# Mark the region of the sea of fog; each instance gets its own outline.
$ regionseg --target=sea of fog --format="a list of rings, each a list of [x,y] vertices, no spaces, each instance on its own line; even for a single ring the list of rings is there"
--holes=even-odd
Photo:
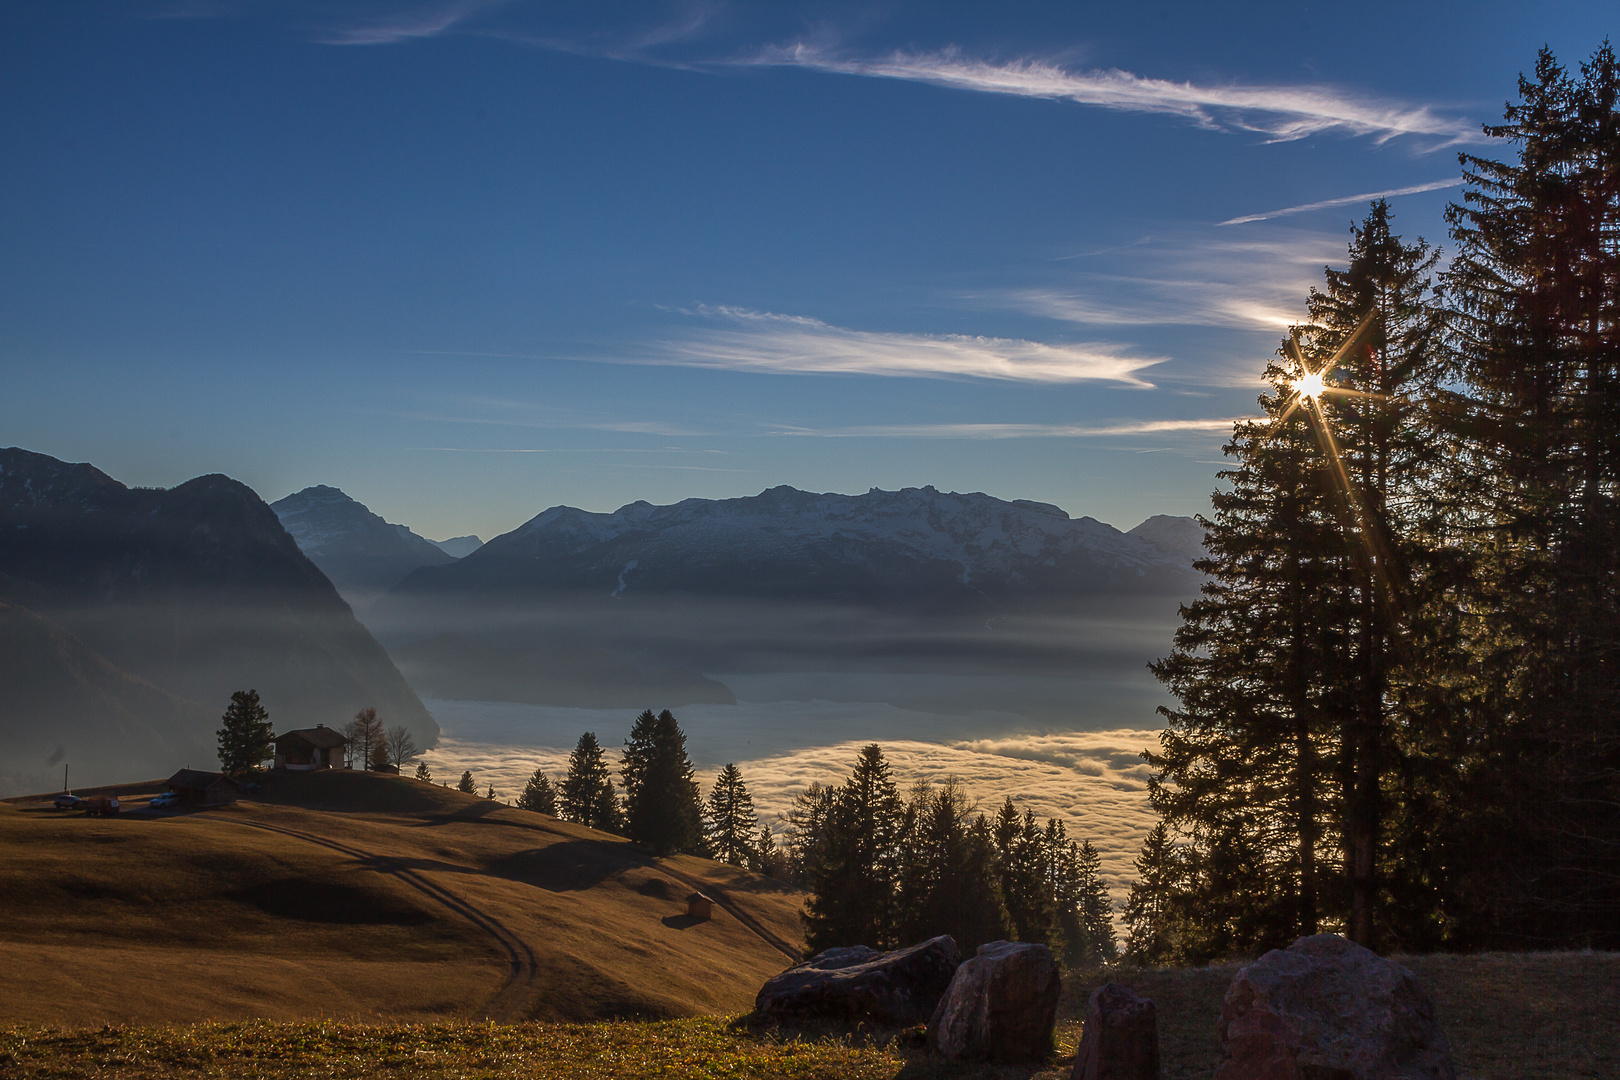
[[[1105,880],[1120,899],[1133,876],[1132,862],[1154,819],[1146,799],[1147,774],[1140,751],[1157,743],[1156,707],[1164,697],[1147,673],[1127,670],[1116,678],[1048,676],[854,673],[714,674],[738,696],[737,705],[690,705],[676,710],[705,791],[725,762],[738,764],[763,820],[779,833],[792,798],[812,782],[835,783],[846,777],[861,745],[880,743],[903,790],[919,779],[958,778],[981,808],[991,813],[1006,795],[1045,818],[1064,819],[1072,837],[1090,839],[1101,855]],[[501,799],[514,800],[536,767],[560,778],[580,733],[591,730],[615,762],[636,710],[566,708],[502,702],[426,699],[425,703],[444,729],[439,744],[425,755],[436,780],[454,783],[464,769],[472,771],[481,792],[491,783]]]

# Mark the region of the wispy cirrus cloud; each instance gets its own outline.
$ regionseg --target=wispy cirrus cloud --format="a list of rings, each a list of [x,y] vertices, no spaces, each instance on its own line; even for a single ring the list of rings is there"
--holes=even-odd
[[[1249,223],[1324,209],[1369,202],[1374,200],[1446,189],[1461,186],[1464,181],[1460,178],[1452,179],[1323,200],[1228,219],[1217,223],[1221,226]]]
[[[417,39],[433,38],[451,30],[481,12],[504,5],[509,0],[455,0],[451,3],[421,4],[402,8],[371,19],[325,30],[316,36],[317,43],[336,45],[378,45],[397,44]]]
[[[1198,326],[1255,331],[1285,330],[1305,318],[1304,301],[1311,286],[1320,283],[1323,265],[1344,258],[1345,239],[1327,233],[1275,232],[1236,239],[1230,234],[1197,233],[1153,238],[1109,255],[1113,273],[1084,269],[1067,260],[1042,283],[974,295],[968,299],[1077,325],[1112,327],[1149,326]]]
[[[1212,418],[1208,419],[1135,420],[1096,425],[1022,423],[969,423],[854,426],[833,428],[780,427],[772,429],[770,434],[830,438],[904,438],[993,440],[1033,438],[1074,438],[1183,433],[1222,433],[1230,431],[1237,418]]]
[[[1323,86],[1206,85],[1145,77],[1118,69],[1073,71],[1051,61],[1023,59],[999,63],[965,56],[958,50],[923,53],[895,52],[883,58],[851,58],[814,45],[800,43],[785,47],[771,48],[734,63],[753,66],[790,66],[846,75],[911,81],[964,90],[1069,102],[1114,110],[1175,116],[1209,129],[1246,131],[1261,134],[1274,141],[1289,141],[1329,132],[1372,137],[1381,143],[1400,136],[1420,136],[1437,148],[1480,138],[1477,126],[1459,118],[1440,115],[1428,106],[1385,101]]]
[[[763,372],[986,379],[1039,383],[1110,382],[1142,389],[1153,386],[1139,374],[1164,358],[1131,354],[1126,347],[1110,343],[1055,344],[1019,339],[948,334],[936,335],[852,330],[811,318],[725,307],[704,307],[697,313],[730,325],[709,327],[658,343],[641,354],[623,357],[626,362]]]

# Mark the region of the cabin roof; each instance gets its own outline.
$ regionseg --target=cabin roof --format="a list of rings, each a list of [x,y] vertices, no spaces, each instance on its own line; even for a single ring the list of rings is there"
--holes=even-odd
[[[324,749],[331,749],[346,746],[348,739],[336,729],[321,726],[313,728],[291,730],[275,737],[278,747],[284,740],[296,738],[312,746]]]
[[[168,779],[167,786],[177,790],[205,790],[221,782],[237,786],[236,782],[222,773],[187,769],[181,769]]]

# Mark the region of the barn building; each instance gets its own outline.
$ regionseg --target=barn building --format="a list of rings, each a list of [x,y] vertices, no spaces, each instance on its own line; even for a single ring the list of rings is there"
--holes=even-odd
[[[181,805],[202,806],[222,805],[236,801],[240,793],[240,788],[236,781],[221,773],[187,769],[181,769],[166,781],[169,790],[178,794]]]
[[[289,731],[275,738],[274,767],[295,771],[304,771],[344,767],[347,738],[336,730],[318,724],[315,728]]]

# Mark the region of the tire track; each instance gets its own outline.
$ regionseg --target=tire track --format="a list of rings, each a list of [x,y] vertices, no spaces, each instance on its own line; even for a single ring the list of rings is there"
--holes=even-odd
[[[539,975],[538,961],[530,945],[490,914],[390,857],[378,855],[322,836],[280,825],[239,819],[215,818],[216,820],[281,834],[330,849],[358,859],[380,873],[389,874],[458,915],[494,938],[507,954],[508,968],[505,980],[485,1004],[482,1011],[485,1018],[506,1021],[519,1021],[527,1018],[523,1013]]]
[[[734,904],[723,890],[663,864],[656,857],[632,850],[621,853],[624,860],[639,863],[643,869],[655,869],[709,896],[724,910],[730,914],[746,929],[796,964],[802,962],[805,954],[770,930],[754,917]],[[514,827],[544,832],[570,840],[577,839],[572,834],[537,823],[517,823],[496,819],[480,818],[462,820],[475,820],[480,824]]]

